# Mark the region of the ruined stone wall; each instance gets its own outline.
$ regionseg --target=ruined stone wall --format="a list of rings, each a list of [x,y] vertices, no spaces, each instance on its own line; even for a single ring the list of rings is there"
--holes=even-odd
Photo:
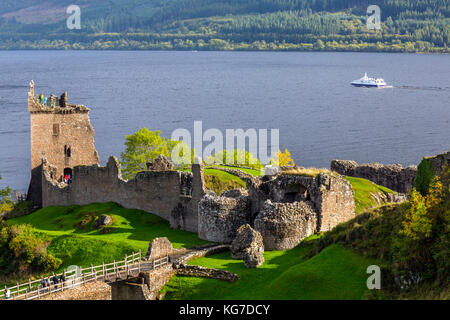
[[[294,248],[305,238],[313,234],[317,231],[317,214],[312,207],[310,202],[277,203],[267,200],[255,220],[254,224],[255,228],[262,236],[265,250],[284,250]]]
[[[339,176],[320,174],[316,177],[318,192],[316,199],[315,205],[320,214],[318,217],[318,231],[329,231],[337,225],[343,222],[351,219],[355,217],[355,212],[354,193],[351,184],[346,180]]]
[[[204,196],[198,205],[199,209],[198,226],[198,232],[199,238],[210,241],[222,243],[231,243],[235,238],[237,229],[242,225],[248,223],[252,223],[250,216],[250,203],[248,197],[244,196],[236,198],[220,197],[214,194],[209,194]]]
[[[206,240],[223,243],[229,243],[234,240],[238,228],[246,223],[252,226],[263,235],[264,245],[267,250],[282,250],[295,247],[303,239],[316,232],[330,230],[338,224],[347,221],[355,216],[354,194],[350,183],[339,175],[322,173],[314,177],[305,175],[289,174],[279,174],[275,176],[247,179],[248,196],[242,195],[235,198],[206,194],[199,203],[199,237]]]
[[[42,186],[43,207],[54,206],[83,205],[96,202],[116,202],[127,208],[135,208],[156,214],[169,221],[173,211],[180,203],[184,204],[184,210],[182,214],[185,223],[182,229],[197,232],[197,212],[191,210],[195,206],[189,202],[196,200],[189,196],[181,194],[181,181],[192,174],[187,172],[169,171],[146,171],[138,173],[131,181],[124,181],[121,177],[120,165],[115,157],[110,157],[106,167],[96,165],[90,166],[77,166],[73,168],[73,176],[71,184],[59,183],[50,177],[48,165],[44,163]],[[201,186],[196,186],[194,181],[193,188],[201,188]]]
[[[409,166],[405,168],[398,164],[389,165],[385,165],[378,163],[359,164],[354,161],[346,160],[331,160],[331,170],[343,175],[367,179],[377,184],[401,193],[407,193],[412,189],[415,177],[417,173],[417,166]]]

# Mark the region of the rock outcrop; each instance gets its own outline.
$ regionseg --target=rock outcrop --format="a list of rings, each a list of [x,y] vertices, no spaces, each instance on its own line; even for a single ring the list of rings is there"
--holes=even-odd
[[[94,226],[95,228],[99,228],[107,226],[111,224],[112,223],[112,219],[109,215],[103,214],[95,221]]]
[[[264,262],[264,258],[263,254],[264,250],[264,246],[262,237],[260,233],[251,228],[251,226],[247,224],[240,226],[237,232],[237,234],[231,245],[231,251],[233,259],[240,259],[244,260],[244,263],[247,268],[254,268],[260,266]]]
[[[378,163],[371,163],[358,165],[355,161],[345,160],[331,160],[331,170],[343,175],[367,179],[379,185],[384,186],[400,193],[407,193],[412,189],[415,177],[417,173],[417,166],[409,166],[404,168],[399,164],[385,165]]]
[[[270,200],[267,200],[255,220],[254,225],[256,230],[260,232],[263,238],[264,246],[265,250],[284,250],[293,248],[299,244],[303,239],[313,234],[317,231],[317,214],[312,206],[311,202],[275,203]]]

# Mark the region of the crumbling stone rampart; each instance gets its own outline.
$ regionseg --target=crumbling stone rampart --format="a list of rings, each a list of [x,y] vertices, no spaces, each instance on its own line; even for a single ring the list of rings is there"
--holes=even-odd
[[[271,177],[247,178],[248,196],[242,195],[236,198],[207,195],[199,202],[199,237],[206,240],[227,243],[233,241],[240,225],[249,224],[262,234],[265,250],[280,250],[294,247],[306,237],[316,232],[329,230],[338,224],[355,217],[353,191],[350,183],[338,175],[322,173],[314,177],[302,175],[282,173]],[[232,173],[234,169],[226,171]],[[236,196],[233,192],[229,196]]]

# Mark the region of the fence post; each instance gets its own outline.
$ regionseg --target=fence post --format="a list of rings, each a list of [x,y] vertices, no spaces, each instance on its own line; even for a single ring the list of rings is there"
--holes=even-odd
[[[125,255],[124,264],[124,268],[126,273],[126,277],[128,275],[127,260],[127,255]]]
[[[64,292],[65,289],[66,274],[66,269],[64,269],[63,272],[63,277],[64,281],[62,283],[62,288]]]
[[[155,269],[155,261],[153,258],[152,264],[152,268]]]
[[[105,265],[103,260],[102,267],[103,278],[106,279],[105,270]]]
[[[31,292],[31,280],[29,277],[29,289]]]
[[[139,258],[138,265],[138,274],[140,274],[141,268],[141,261]]]
[[[141,260],[141,249],[139,249],[139,254],[138,259]]]

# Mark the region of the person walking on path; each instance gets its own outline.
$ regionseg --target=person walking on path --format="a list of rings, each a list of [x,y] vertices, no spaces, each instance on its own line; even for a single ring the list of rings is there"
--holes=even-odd
[[[46,286],[50,289],[47,291],[51,292],[51,288],[49,287],[51,287],[50,276],[48,276],[46,280]]]
[[[46,282],[43,276],[41,280],[41,284],[43,291],[44,294],[46,291],[45,287],[46,289]]]
[[[65,270],[61,275],[59,279],[60,284],[61,282],[61,287],[64,287],[64,284],[66,280],[65,274]]]
[[[53,277],[52,280],[54,285],[55,291],[58,287],[58,277],[54,274],[53,273]]]

